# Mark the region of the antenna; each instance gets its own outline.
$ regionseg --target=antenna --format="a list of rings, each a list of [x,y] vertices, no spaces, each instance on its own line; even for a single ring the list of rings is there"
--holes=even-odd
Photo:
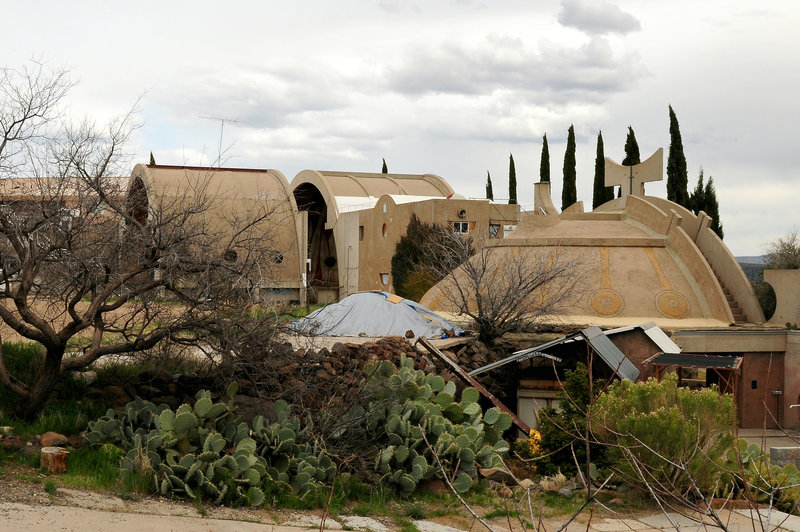
[[[218,167],[221,167],[222,159],[221,159],[224,125],[226,122],[233,123],[243,123],[245,122],[236,119],[216,117],[204,116],[199,116],[199,118],[211,120],[215,120],[220,122],[220,133],[218,145]]]

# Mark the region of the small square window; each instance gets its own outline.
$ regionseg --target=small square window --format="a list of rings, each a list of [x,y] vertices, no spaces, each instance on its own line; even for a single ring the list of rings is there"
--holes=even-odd
[[[364,226],[362,225],[360,226],[359,227],[359,240],[362,241],[364,240]]]
[[[757,380],[752,380],[751,383],[751,389],[757,389]]]
[[[469,222],[453,222],[453,229],[454,233],[459,234],[469,234]]]
[[[501,228],[500,224],[489,224],[489,238],[500,238],[500,234]]]

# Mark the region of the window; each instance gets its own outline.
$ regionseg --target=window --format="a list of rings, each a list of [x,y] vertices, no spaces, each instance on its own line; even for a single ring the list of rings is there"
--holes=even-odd
[[[459,234],[469,234],[469,222],[453,222],[453,229],[454,233]]]
[[[382,284],[384,285],[388,285],[389,283],[389,273],[380,273],[380,279]]]
[[[359,240],[362,241],[364,240],[364,227],[365,226],[361,225],[359,227]]]
[[[389,237],[388,236],[388,225],[384,223],[382,226],[382,236],[385,238]]]
[[[382,206],[382,211],[383,213],[387,213],[387,203],[383,203]]]
[[[501,228],[500,224],[489,224],[489,238],[500,238],[500,232]]]

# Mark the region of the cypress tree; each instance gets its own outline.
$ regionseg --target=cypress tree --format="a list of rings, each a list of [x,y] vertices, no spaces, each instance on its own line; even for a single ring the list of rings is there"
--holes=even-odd
[[[724,234],[721,222],[719,218],[719,208],[715,190],[713,183],[713,177],[710,177],[705,187],[704,194],[703,194],[705,205],[703,210],[713,219],[709,227],[718,235],[720,239],[724,239]]]
[[[627,135],[624,150],[625,148],[625,157],[622,162],[622,165],[628,166],[632,166],[640,163],[640,156],[638,144],[635,138],[634,132],[631,126],[629,126],[629,130]]]
[[[149,165],[154,166],[156,165],[156,160],[155,162],[154,156],[151,150],[150,155],[150,160]]]
[[[689,198],[689,205],[687,208],[693,212],[696,216],[702,210],[704,210],[705,203],[704,196],[704,180],[703,169],[701,168],[698,179],[697,185]]]
[[[493,189],[490,174],[487,170],[486,196],[486,198],[490,200],[494,199],[493,193]]]
[[[601,132],[598,132],[597,149],[596,155],[592,206],[594,210],[600,205],[614,198],[614,192],[613,187],[605,187],[605,179],[604,146]]]
[[[541,153],[540,168],[540,182],[550,182],[550,161],[548,145],[547,141],[546,134],[544,134],[543,139],[543,144]]]
[[[669,109],[669,118],[670,144],[667,165],[667,199],[685,207],[689,209],[690,205],[688,190],[688,178],[685,155],[684,155],[681,136],[677,119],[673,109],[670,104]]]
[[[384,174],[388,174],[388,168],[385,161],[385,158],[383,158],[382,163],[382,169],[381,173]]]
[[[577,201],[576,180],[576,163],[574,126],[570,125],[568,132],[568,136],[566,149],[564,158],[563,171],[562,205],[561,208],[562,211]]]
[[[510,154],[509,171],[509,197],[508,204],[517,204],[517,182],[516,177],[515,166],[513,158],[513,154]]]

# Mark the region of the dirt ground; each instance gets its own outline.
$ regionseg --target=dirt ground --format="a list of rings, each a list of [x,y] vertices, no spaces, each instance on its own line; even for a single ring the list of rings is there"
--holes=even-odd
[[[45,488],[47,479],[53,479],[26,466],[6,463],[0,476],[0,532],[104,531],[108,530],[153,532],[157,531],[206,532],[296,532],[300,530],[319,529],[321,511],[274,510],[219,507],[200,505],[157,497],[122,498],[114,492],[98,492],[57,486],[54,494],[48,494]],[[430,509],[429,514],[446,513],[413,522],[420,532],[453,532],[485,529],[461,507],[453,511],[441,512]],[[394,532],[403,528],[390,518],[383,516],[368,517],[337,515],[326,520],[325,530],[366,530],[374,532]],[[509,531],[509,520],[503,516],[487,520],[495,531]],[[556,517],[545,520],[545,530],[556,530],[566,517]],[[576,530],[587,530],[588,514],[582,516],[575,522]],[[630,530],[629,526],[615,527],[601,526],[598,530]],[[522,527],[517,519],[511,519],[511,530],[521,531]],[[492,508],[475,507],[477,515],[485,516]],[[595,523],[608,523],[595,515]]]

